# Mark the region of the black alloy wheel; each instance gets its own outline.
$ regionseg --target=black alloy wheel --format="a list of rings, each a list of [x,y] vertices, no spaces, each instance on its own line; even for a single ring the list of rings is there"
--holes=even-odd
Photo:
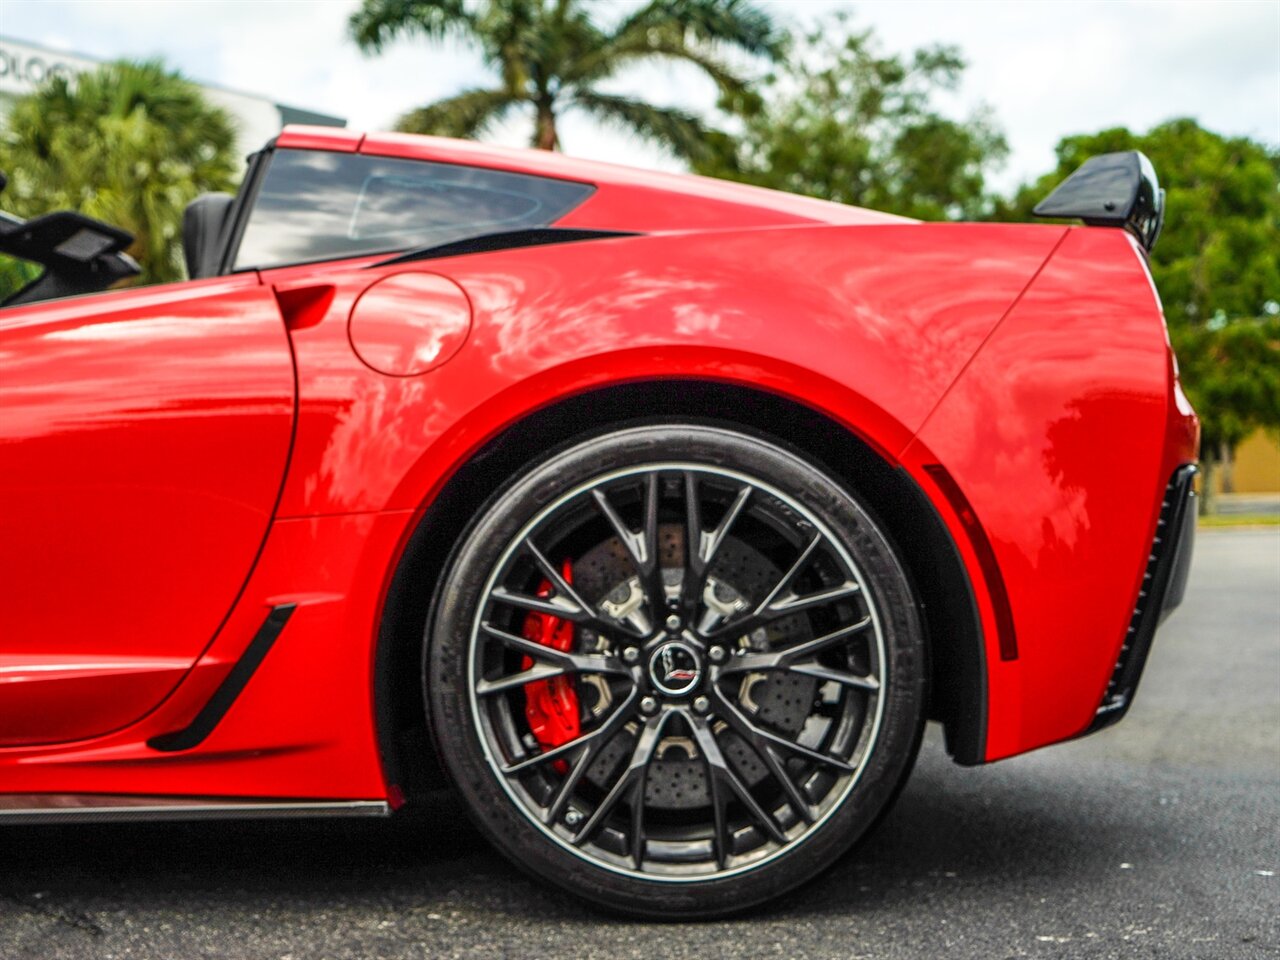
[[[818,468],[772,443],[714,426],[658,425],[619,430],[555,455],[515,480],[485,508],[462,541],[438,594],[428,635],[426,677],[432,724],[441,756],[480,826],[504,852],[533,873],[618,911],[655,916],[710,916],[739,910],[791,888],[825,868],[865,831],[890,801],[914,760],[924,716],[924,644],[909,583],[887,540],[854,498]]]

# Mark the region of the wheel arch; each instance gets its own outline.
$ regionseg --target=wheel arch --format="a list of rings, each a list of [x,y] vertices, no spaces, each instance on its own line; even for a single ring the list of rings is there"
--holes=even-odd
[[[845,425],[791,397],[745,385],[698,379],[681,379],[679,391],[670,390],[671,380],[649,380],[598,387],[555,401],[510,424],[459,467],[432,498],[417,521],[389,583],[378,629],[374,677],[377,732],[388,783],[397,784],[410,796],[444,784],[428,728],[421,679],[421,647],[433,596],[455,547],[474,515],[520,468],[550,452],[547,437],[558,438],[555,449],[571,445],[606,429],[675,417],[744,430],[812,460],[849,489],[868,507],[902,558],[918,600],[930,656],[930,718],[943,722],[948,750],[958,763],[983,763],[986,715],[986,671],[982,629],[970,579],[955,543],[929,497],[906,472]]]

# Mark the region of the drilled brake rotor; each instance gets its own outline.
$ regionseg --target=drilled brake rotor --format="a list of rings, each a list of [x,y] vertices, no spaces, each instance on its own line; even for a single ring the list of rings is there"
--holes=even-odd
[[[797,736],[811,712],[818,685],[815,679],[786,672],[746,674],[739,685],[724,690],[754,720],[790,738]],[[704,806],[709,802],[705,764],[690,736],[673,729],[658,745],[645,782],[645,802],[649,808],[675,810]],[[765,556],[740,540],[729,538],[722,546],[709,572],[710,602],[726,607],[753,605],[765,597],[783,572]],[[614,536],[582,555],[573,565],[573,582],[586,599],[611,610],[626,610],[632,598],[640,596],[634,568],[622,543]],[[735,644],[757,650],[793,644],[813,638],[806,617],[792,616],[778,620],[750,636],[736,639]],[[608,744],[585,774],[585,779],[603,791],[616,780],[618,769],[633,752],[635,732],[625,729]],[[754,787],[768,774],[756,755],[735,732],[724,730],[718,738],[726,757],[746,783]],[[677,524],[663,524],[659,529],[660,560],[666,580],[677,583],[684,567],[684,526]],[[592,689],[584,699],[584,708],[603,713],[602,691]]]

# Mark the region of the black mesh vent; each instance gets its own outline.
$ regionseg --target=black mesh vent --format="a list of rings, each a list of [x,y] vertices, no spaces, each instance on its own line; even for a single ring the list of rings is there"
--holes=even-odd
[[[1154,633],[1163,613],[1181,600],[1180,588],[1175,599],[1168,588],[1176,570],[1185,573],[1185,563],[1175,563],[1179,549],[1189,551],[1195,520],[1193,484],[1196,468],[1188,464],[1176,471],[1167,486],[1138,597],[1110,680],[1090,731],[1117,721],[1128,708],[1138,683]]]

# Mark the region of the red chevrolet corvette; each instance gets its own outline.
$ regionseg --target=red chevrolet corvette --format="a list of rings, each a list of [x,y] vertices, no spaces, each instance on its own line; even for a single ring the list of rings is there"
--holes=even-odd
[[[1163,197],[1147,159],[1133,152],[1091,159],[1037,208],[1057,225],[933,224],[738,185],[430,138],[291,126],[252,159],[238,196],[203,196],[188,209],[182,237],[189,282],[106,289],[134,272],[127,233],[71,212],[0,221],[0,252],[44,266],[0,313],[0,822],[389,813],[451,783],[489,839],[529,872],[617,910],[664,916],[716,915],[744,908],[795,886],[829,865],[885,811],[910,772],[927,718],[940,722],[957,763],[982,764],[1094,731],[1121,717],[1131,701],[1158,621],[1181,600],[1191,549],[1197,421],[1183,394],[1145,257],[1162,222]]]

